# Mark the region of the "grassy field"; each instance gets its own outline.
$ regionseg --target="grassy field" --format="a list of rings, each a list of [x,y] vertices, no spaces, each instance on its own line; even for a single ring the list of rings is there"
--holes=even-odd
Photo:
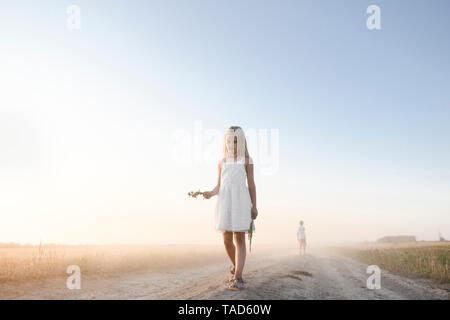
[[[188,267],[225,260],[225,255],[222,247],[218,246],[149,245],[73,246],[44,245],[36,246],[9,246],[0,244],[0,283],[21,282],[25,281],[68,276],[66,270],[69,265],[78,265],[83,275],[106,277],[114,276],[132,272],[142,272],[163,271],[179,267]]]
[[[418,242],[416,243],[390,244],[364,244],[356,246],[351,246],[337,249],[342,253],[353,258],[357,259],[370,265],[376,265],[393,273],[413,277],[426,278],[436,280],[442,283],[450,283],[449,269],[450,257],[450,242]]]
[[[107,278],[135,273],[161,272],[192,267],[196,267],[212,263],[227,262],[228,258],[222,244],[212,245],[74,245],[24,245],[4,244],[0,243],[0,283],[13,283],[69,276],[66,272],[68,266],[73,265],[79,266],[83,276],[91,276],[101,278]],[[270,246],[262,246],[258,247],[252,254],[262,255],[272,252],[279,252],[279,248],[274,249]]]

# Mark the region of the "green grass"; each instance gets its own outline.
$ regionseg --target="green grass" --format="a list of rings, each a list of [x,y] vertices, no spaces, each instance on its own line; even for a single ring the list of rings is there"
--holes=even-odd
[[[410,246],[400,246],[396,245],[386,246],[369,246],[340,248],[339,250],[346,255],[357,259],[370,265],[376,265],[383,269],[387,270],[393,273],[406,276],[411,276],[436,280],[442,283],[450,283],[449,269],[450,255],[450,244],[442,245],[416,245],[411,244]]]

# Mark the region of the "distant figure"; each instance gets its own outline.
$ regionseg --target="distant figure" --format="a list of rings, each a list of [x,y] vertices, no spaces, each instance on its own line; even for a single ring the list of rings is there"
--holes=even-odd
[[[305,255],[306,247],[306,241],[305,228],[303,225],[303,221],[300,221],[300,225],[297,232],[297,238],[299,242],[300,251],[300,255],[303,256]]]

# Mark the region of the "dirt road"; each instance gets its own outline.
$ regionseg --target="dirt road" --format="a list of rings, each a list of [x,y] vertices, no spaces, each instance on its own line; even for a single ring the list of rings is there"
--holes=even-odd
[[[293,252],[276,255],[265,256],[249,254],[244,275],[246,289],[239,292],[227,290],[225,283],[228,276],[228,263],[224,262],[187,269],[169,270],[163,273],[143,274],[134,274],[108,279],[82,278],[82,290],[70,290],[66,288],[66,279],[57,279],[18,285],[0,285],[0,299],[428,299],[449,299],[449,290],[428,280],[410,279],[398,276],[382,270],[380,290],[370,290],[366,288],[367,277],[366,270],[367,266],[351,259],[321,251],[315,251],[302,258]]]

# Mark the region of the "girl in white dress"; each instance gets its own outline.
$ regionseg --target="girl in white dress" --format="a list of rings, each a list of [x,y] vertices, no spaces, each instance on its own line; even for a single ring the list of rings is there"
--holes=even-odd
[[[240,127],[232,126],[225,133],[223,148],[223,159],[219,162],[218,169],[218,182],[215,188],[211,191],[202,193],[206,200],[217,194],[218,196],[215,211],[215,226],[217,231],[222,233],[226,251],[232,263],[230,267],[230,271],[232,275],[228,288],[232,290],[239,290],[244,288],[244,282],[242,276],[246,255],[246,250],[245,235],[249,231],[252,219],[256,219],[258,213],[256,205],[256,189],[254,181],[254,177],[253,162],[248,153],[247,145],[244,132]],[[254,223],[253,230],[255,230]]]

